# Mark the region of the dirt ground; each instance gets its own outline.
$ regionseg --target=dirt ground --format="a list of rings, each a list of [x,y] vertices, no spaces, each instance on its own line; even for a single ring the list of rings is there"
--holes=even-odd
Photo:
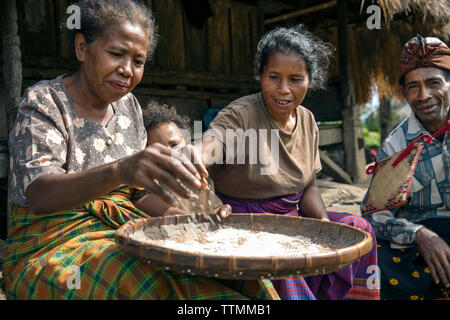
[[[367,189],[367,184],[353,185],[343,184],[334,182],[326,178],[324,179],[318,179],[317,182],[319,188],[325,205],[328,211],[347,212],[359,216],[360,214],[359,206],[364,196]],[[2,278],[1,266],[4,255],[4,241],[0,239],[0,282]],[[7,300],[1,289],[0,288],[0,300]]]

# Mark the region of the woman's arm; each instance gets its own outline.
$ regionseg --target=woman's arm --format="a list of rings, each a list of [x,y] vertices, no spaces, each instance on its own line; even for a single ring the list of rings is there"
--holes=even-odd
[[[200,175],[195,166],[183,156],[160,144],[155,144],[142,151],[133,155],[108,164],[86,170],[81,172],[65,174],[48,174],[41,176],[32,182],[25,191],[31,210],[37,213],[46,213],[69,209],[73,208],[107,193],[122,184],[143,187],[151,192],[159,194],[162,199],[171,204],[175,203],[174,199],[157,184],[154,179],[166,184],[171,189],[179,195],[185,198],[189,198],[189,191],[179,184],[177,177],[186,185],[193,188],[201,188]]]
[[[177,207],[170,206],[170,205],[163,201],[157,195],[153,194],[146,194],[146,195],[133,202],[136,207],[149,215],[154,217],[161,216],[180,214],[185,214],[187,213]]]
[[[315,175],[313,179],[309,185],[305,188],[299,204],[300,211],[307,217],[315,218],[320,219],[327,220],[329,221],[328,215],[321,197],[319,189],[316,183]]]

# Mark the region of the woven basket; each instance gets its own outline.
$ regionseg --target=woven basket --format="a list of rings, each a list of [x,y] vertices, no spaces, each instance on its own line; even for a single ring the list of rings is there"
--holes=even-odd
[[[172,271],[216,278],[235,279],[254,279],[265,278],[276,279],[329,273],[343,268],[358,260],[372,249],[372,240],[370,234],[357,228],[338,223],[308,218],[267,214],[233,214],[223,221],[215,214],[180,215],[133,220],[122,226],[116,233],[116,241],[119,247],[145,261]],[[217,228],[222,226],[290,235],[301,235],[307,237],[320,244],[326,243],[331,247],[328,251],[315,254],[300,254],[296,256],[275,256],[269,257],[225,256],[206,254],[195,254],[154,245],[139,241],[131,237],[134,233],[142,231],[149,237],[156,240],[163,240],[178,232],[203,232]]]

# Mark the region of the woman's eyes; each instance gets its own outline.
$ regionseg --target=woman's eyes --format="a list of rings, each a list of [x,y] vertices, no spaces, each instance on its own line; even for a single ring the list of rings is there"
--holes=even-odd
[[[114,57],[118,58],[123,56],[123,54],[119,52],[109,51],[107,51],[108,53]],[[146,62],[140,59],[135,59],[134,62],[136,65],[140,67],[144,65],[145,63]]]
[[[303,78],[293,77],[294,78],[290,78],[289,81],[295,82],[299,82],[304,80]],[[268,76],[269,78],[275,80],[280,78],[276,75],[270,75]]]
[[[120,57],[122,54],[121,53],[108,51],[109,54],[115,57]]]

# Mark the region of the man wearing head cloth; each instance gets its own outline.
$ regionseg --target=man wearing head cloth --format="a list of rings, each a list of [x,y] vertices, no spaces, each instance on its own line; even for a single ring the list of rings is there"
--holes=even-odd
[[[379,266],[381,273],[381,299],[406,299],[410,300],[431,299],[444,299],[450,297],[450,135],[448,131],[426,144],[420,156],[410,189],[411,198],[408,204],[396,209],[382,211],[363,216],[373,225],[377,237]],[[400,88],[411,109],[410,115],[385,139],[376,159],[381,159],[404,149],[415,139],[423,134],[433,134],[449,123],[450,93],[450,48],[438,38],[416,36],[407,42],[404,46],[399,69],[399,80]],[[367,200],[367,193],[362,205],[362,207]]]

